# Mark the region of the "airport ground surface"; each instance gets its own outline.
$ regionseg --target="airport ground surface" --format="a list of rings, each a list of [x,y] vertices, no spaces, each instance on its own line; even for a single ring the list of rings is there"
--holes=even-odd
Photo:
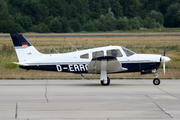
[[[152,84],[152,80],[144,80],[112,80],[110,86],[101,86],[98,80],[0,80],[0,119],[11,120],[17,119],[20,120],[87,120],[128,120],[135,119],[150,120],[154,119],[158,120],[160,119],[165,120],[180,119],[180,80],[175,80],[171,79],[161,80],[161,86],[155,86]]]

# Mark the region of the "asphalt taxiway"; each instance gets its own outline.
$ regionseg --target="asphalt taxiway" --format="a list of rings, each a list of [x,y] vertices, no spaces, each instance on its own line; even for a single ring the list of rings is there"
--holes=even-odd
[[[116,120],[123,119],[121,120],[142,119],[150,119],[150,120],[154,119],[159,120],[157,119],[169,120],[180,119],[180,80],[167,79],[169,80],[161,80],[161,85],[155,87],[152,83],[152,80],[112,80],[110,86],[101,86],[99,80],[0,80],[0,119],[11,120],[17,119],[20,120],[77,120]]]

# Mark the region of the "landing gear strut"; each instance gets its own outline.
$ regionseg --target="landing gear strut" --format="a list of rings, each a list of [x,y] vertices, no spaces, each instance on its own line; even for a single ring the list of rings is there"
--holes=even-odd
[[[104,86],[108,86],[110,83],[110,79],[111,78],[107,77],[107,81],[103,80],[101,80],[101,85]]]

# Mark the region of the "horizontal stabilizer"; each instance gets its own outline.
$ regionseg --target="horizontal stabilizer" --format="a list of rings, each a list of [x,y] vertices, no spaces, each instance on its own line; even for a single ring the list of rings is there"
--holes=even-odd
[[[30,66],[27,64],[14,62],[13,63],[18,65],[21,66]]]

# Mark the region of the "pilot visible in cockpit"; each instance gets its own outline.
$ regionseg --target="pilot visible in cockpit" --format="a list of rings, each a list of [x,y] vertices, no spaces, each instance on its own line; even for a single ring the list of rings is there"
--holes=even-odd
[[[117,57],[118,55],[118,51],[116,50],[111,50],[111,52],[112,56]]]

